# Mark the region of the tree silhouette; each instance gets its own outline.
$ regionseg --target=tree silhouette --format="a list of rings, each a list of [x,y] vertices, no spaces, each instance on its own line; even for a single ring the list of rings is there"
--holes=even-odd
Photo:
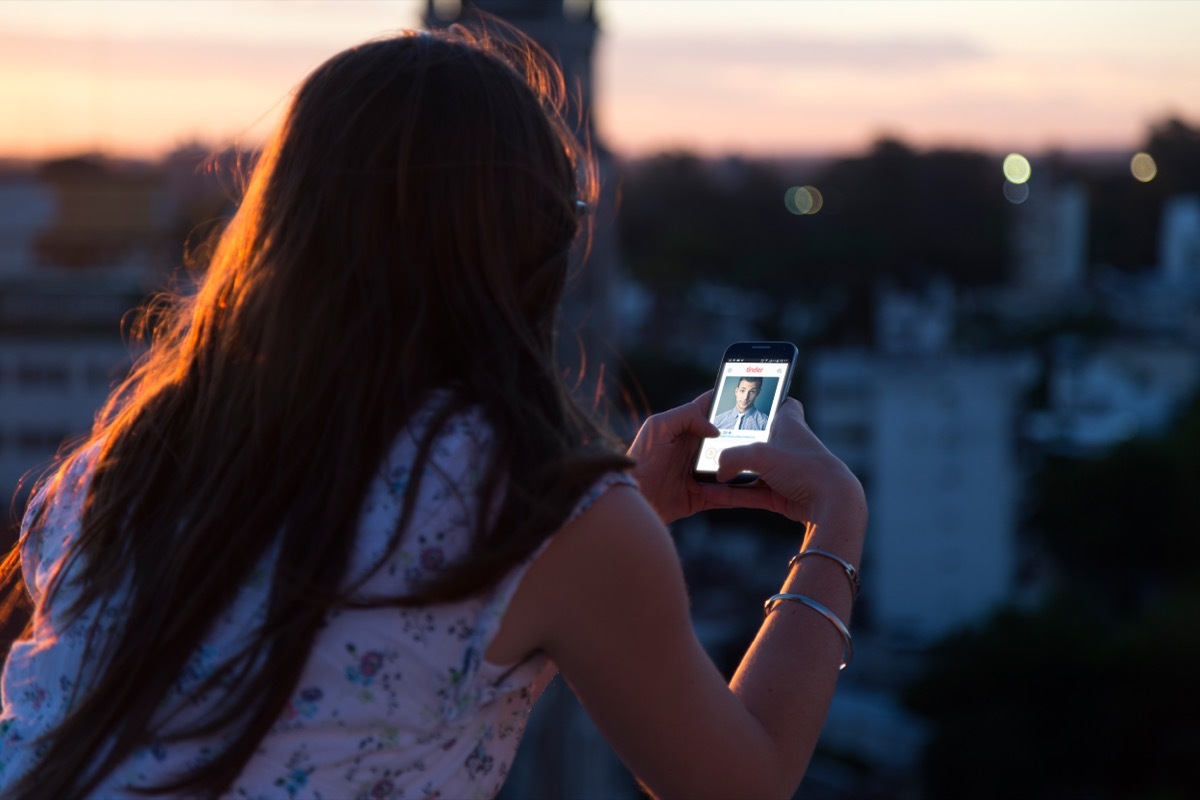
[[[1061,572],[1059,591],[1040,610],[1003,612],[978,629],[953,635],[932,651],[929,671],[909,689],[909,706],[934,721],[935,733],[926,755],[925,774],[931,798],[1183,798],[1200,796],[1200,693],[1191,690],[1200,665],[1200,539],[1194,534],[1200,506],[1200,406],[1198,402],[1167,436],[1126,445],[1095,461],[1048,460],[1041,469],[1031,523],[1037,539],[1030,544]]]
[[[1145,271],[1159,264],[1158,237],[1162,204],[1167,198],[1180,194],[1200,192],[1200,129],[1177,118],[1169,118],[1151,125],[1141,149],[1151,155],[1157,167],[1157,174],[1152,181],[1144,183],[1132,179],[1126,160],[1116,164],[1111,171],[1095,179],[1092,186],[1091,261],[1131,272]]]

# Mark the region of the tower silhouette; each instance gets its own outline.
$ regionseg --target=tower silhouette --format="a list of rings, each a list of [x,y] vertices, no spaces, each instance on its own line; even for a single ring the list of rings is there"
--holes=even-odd
[[[594,128],[591,121],[592,99],[592,56],[599,29],[595,17],[595,0],[460,0],[426,0],[425,25],[430,28],[445,27],[469,17],[473,8],[498,17],[517,27],[551,54],[562,69],[571,97],[571,105],[567,120],[578,122],[576,133],[585,142],[595,143]]]
[[[572,380],[580,380],[580,388],[590,397],[596,389],[612,383],[611,365],[616,356],[615,341],[619,335],[614,312],[620,265],[614,225],[617,169],[613,156],[596,137],[593,109],[593,54],[599,30],[595,14],[595,0],[426,0],[424,24],[432,30],[468,20],[473,9],[488,13],[514,25],[545,49],[562,69],[569,97],[566,119],[575,126],[576,136],[587,146],[596,162],[601,194],[590,215],[591,235],[586,267],[574,264],[564,303],[559,357]]]

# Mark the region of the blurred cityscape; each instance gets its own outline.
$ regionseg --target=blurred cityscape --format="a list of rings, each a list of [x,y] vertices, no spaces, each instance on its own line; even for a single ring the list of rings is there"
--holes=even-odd
[[[862,478],[872,510],[863,591],[854,625],[857,656],[840,685],[802,795],[806,798],[1183,798],[1200,796],[1200,700],[1189,684],[1200,671],[1200,536],[1200,402],[1200,120],[1149,119],[1141,147],[1127,152],[997,154],[962,150],[922,151],[885,137],[860,155],[810,160],[703,159],[681,151],[632,162],[610,154],[590,131],[605,183],[589,262],[571,291],[563,338],[573,370],[580,342],[590,377],[607,390],[602,410],[627,439],[645,414],[685,402],[710,387],[720,353],[733,340],[784,339],[798,343],[803,369],[792,385],[816,434]],[[93,414],[136,355],[127,314],[163,286],[185,287],[194,277],[180,267],[233,212],[241,171],[254,153],[216,152],[196,143],[151,163],[88,154],[36,163],[0,160],[0,485],[19,518],[29,481],[63,443],[87,431]],[[761,513],[727,512],[683,521],[674,530],[689,579],[697,629],[721,669],[730,674],[761,621],[761,600],[778,588],[800,537],[796,527]],[[641,792],[558,681],[536,711],[503,798],[630,798]],[[590,2],[499,0],[481,5],[523,27],[560,58],[585,110],[590,103],[590,59],[598,31]],[[452,23],[459,7],[429,0],[427,25]]]

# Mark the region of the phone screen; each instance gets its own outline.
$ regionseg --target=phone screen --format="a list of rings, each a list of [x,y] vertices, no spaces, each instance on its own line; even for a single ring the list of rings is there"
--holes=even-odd
[[[714,482],[720,454],[726,448],[767,440],[778,409],[787,395],[798,352],[796,346],[787,342],[748,342],[729,345],[723,358],[718,372],[709,414],[710,421],[720,429],[720,437],[702,440],[695,460],[693,475],[698,481]],[[750,483],[758,478],[753,473],[745,472],[734,479],[733,483]]]

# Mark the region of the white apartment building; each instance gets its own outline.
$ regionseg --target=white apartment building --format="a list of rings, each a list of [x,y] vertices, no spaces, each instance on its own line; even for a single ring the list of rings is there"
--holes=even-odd
[[[810,366],[806,406],[815,433],[863,480],[871,510],[870,532],[863,567],[864,595],[870,626],[887,640],[903,645],[924,645],[962,625],[975,621],[1012,596],[1016,557],[1016,508],[1017,504],[1016,421],[1020,398],[1032,375],[1032,365],[1019,359],[964,359],[949,355],[909,358],[861,352],[832,351],[816,355]]]
[[[23,478],[36,477],[66,440],[86,434],[114,382],[126,372],[132,360],[121,335],[121,318],[141,302],[156,277],[155,251],[145,246],[131,247],[121,258],[102,265],[66,267],[47,258],[39,243],[49,230],[66,231],[66,238],[85,243],[87,233],[64,208],[64,195],[34,174],[0,175],[0,497],[6,510]],[[104,205],[108,199],[94,190],[96,204]],[[78,192],[65,203],[78,202]]]
[[[1159,243],[1159,257],[1160,271],[1165,282],[1174,286],[1180,284],[1200,285],[1200,194],[1186,194],[1169,197],[1164,203],[1160,225]]]
[[[1040,179],[1035,166],[1035,177],[1031,180],[1028,200],[1014,208],[1013,255],[1016,288],[1028,295],[1053,294],[1081,287],[1086,274],[1088,202],[1084,187],[1077,183],[1057,183],[1051,175]]]
[[[113,323],[111,336],[98,335],[100,331],[55,335],[0,332],[0,489],[7,505],[23,476],[34,477],[51,459],[64,441],[88,432],[94,415],[106,398],[113,382],[127,370],[130,360]]]

